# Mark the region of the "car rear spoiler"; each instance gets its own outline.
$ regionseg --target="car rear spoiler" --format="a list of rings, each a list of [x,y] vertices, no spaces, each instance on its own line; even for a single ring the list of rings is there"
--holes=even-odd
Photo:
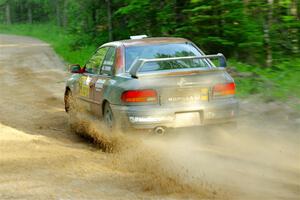
[[[226,59],[224,55],[220,53],[219,53],[215,55],[194,56],[182,57],[162,58],[148,59],[139,59],[135,61],[132,65],[129,70],[129,74],[134,78],[138,78],[137,74],[144,64],[151,62],[171,61],[181,60],[200,59],[205,59],[218,58],[219,60],[220,66],[221,68],[225,68],[227,66]],[[199,68],[186,68],[188,69],[171,70],[174,71],[195,71],[203,71],[203,69]]]

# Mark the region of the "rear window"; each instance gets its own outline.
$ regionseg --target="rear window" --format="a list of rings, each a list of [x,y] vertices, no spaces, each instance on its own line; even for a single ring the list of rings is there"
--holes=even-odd
[[[128,71],[131,66],[136,60],[141,59],[167,58],[177,57],[198,56],[202,55],[194,46],[188,43],[182,43],[178,44],[159,44],[155,45],[137,46],[133,46],[125,48],[125,57],[126,71]],[[205,60],[199,59],[190,59],[188,60],[164,61],[147,63],[139,70],[142,72],[162,70],[176,69],[187,68],[192,68],[209,67],[209,63]]]

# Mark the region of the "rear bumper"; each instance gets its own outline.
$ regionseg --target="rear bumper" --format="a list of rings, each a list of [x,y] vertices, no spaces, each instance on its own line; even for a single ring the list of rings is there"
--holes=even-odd
[[[116,119],[119,123],[122,128],[149,129],[152,129],[156,127],[165,127],[170,128],[183,127],[203,125],[223,123],[230,122],[235,120],[238,114],[238,101],[234,98],[230,99],[215,100],[208,102],[202,103],[198,105],[168,106],[153,105],[141,106],[127,106],[111,105],[114,115]],[[188,120],[186,122],[178,121],[178,115],[184,113],[197,113],[197,116],[199,116],[199,120],[194,121]]]

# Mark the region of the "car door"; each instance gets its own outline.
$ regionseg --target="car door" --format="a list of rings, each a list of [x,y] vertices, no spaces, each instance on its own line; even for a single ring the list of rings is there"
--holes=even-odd
[[[97,81],[102,64],[106,54],[109,48],[107,47],[102,47],[104,48],[99,48],[96,52],[89,60],[85,65],[86,71],[80,78],[79,81],[79,92],[78,96],[80,100],[79,103],[80,108],[86,111],[92,111],[93,107],[93,106],[95,102],[93,101],[94,97],[93,84]]]
[[[100,69],[99,74],[95,80],[92,86],[93,96],[93,101],[94,103],[92,107],[92,110],[94,114],[100,117],[102,116],[102,109],[103,95],[105,91],[106,86],[108,85],[108,80],[109,82],[112,76],[113,76],[114,68],[116,53],[116,47],[109,47],[107,51],[106,55]]]

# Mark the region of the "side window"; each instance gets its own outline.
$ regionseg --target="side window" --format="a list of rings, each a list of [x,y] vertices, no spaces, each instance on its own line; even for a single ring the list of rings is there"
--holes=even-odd
[[[87,63],[86,65],[86,69],[88,73],[99,74],[100,68],[101,65],[107,52],[109,48],[110,47],[102,47],[104,48],[100,48],[90,59]]]
[[[110,47],[108,50],[103,63],[102,66],[101,71],[100,73],[104,75],[112,75],[113,73],[113,69],[116,53],[116,48],[114,47]]]

